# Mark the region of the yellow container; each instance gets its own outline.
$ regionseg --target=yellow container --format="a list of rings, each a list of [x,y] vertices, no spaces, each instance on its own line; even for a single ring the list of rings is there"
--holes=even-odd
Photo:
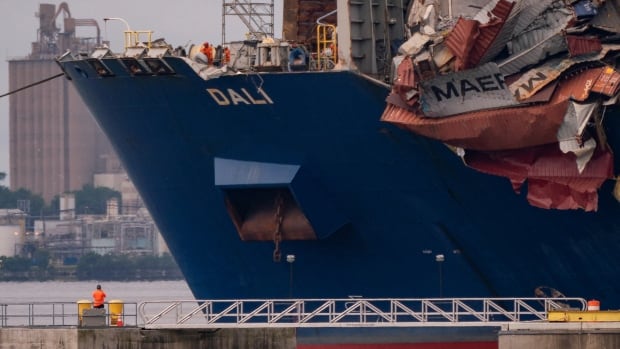
[[[112,326],[122,326],[123,322],[122,320],[123,310],[124,304],[122,300],[111,300],[107,303],[109,304],[110,324]]]
[[[79,300],[78,302],[77,300],[78,308],[78,323],[80,327],[82,324],[83,314],[84,310],[89,309],[91,309],[92,305],[91,301],[87,300]]]

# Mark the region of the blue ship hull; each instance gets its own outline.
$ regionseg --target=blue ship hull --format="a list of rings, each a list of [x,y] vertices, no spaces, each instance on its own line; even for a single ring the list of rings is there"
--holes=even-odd
[[[203,80],[179,57],[164,57],[175,74],[132,76],[114,59],[102,59],[115,76],[100,77],[85,60],[63,60],[59,62],[116,149],[197,298],[330,298],[357,295],[365,297],[531,297],[538,286],[552,287],[571,297],[598,298],[605,308],[620,307],[619,204],[612,194],[614,185],[611,180],[600,189],[598,212],[548,210],[529,206],[524,193],[516,196],[508,179],[483,174],[465,166],[459,157],[442,143],[421,137],[379,120],[390,88],[353,72],[251,73]],[[273,187],[286,189],[316,233],[313,239],[283,239],[277,247],[283,258],[274,262],[274,240],[249,241],[237,230],[229,208],[243,203]],[[611,149],[618,147],[618,116],[608,114],[605,120]],[[264,233],[273,237],[277,217]],[[294,263],[286,263],[286,255],[295,255]],[[444,255],[444,262],[435,261],[438,254]]]

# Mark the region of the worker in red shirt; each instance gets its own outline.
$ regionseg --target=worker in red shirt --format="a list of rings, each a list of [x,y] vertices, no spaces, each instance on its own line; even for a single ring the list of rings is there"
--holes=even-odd
[[[92,294],[93,300],[93,308],[104,308],[104,304],[106,295],[106,293],[102,290],[101,285],[97,285],[95,292],[94,290]]]

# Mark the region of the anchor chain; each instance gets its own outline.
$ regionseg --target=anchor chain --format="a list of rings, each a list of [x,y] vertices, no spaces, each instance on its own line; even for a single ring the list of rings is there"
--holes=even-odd
[[[281,256],[280,243],[282,239],[282,232],[281,230],[283,218],[282,213],[283,199],[281,191],[278,192],[275,203],[276,203],[275,220],[275,229],[273,237],[275,246],[273,254],[273,262],[281,262]]]

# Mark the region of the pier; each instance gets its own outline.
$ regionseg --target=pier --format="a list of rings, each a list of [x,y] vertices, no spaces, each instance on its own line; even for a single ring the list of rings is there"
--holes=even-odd
[[[91,309],[84,303],[34,303],[0,304],[0,349],[18,349],[53,348],[74,349],[89,348],[164,349],[207,348],[226,349],[263,348],[267,349],[322,348],[330,345],[313,344],[309,346],[300,345],[299,332],[305,330],[328,329],[345,333],[361,329],[367,335],[397,328],[402,333],[411,333],[411,345],[398,348],[426,348],[422,343],[415,343],[415,333],[443,333],[460,328],[465,334],[482,328],[489,337],[477,347],[483,349],[513,349],[530,347],[540,349],[595,349],[620,347],[620,311],[587,310],[585,298],[543,298],[389,299],[346,298],[342,299],[212,300],[151,301],[136,303],[109,302],[104,310]]]

